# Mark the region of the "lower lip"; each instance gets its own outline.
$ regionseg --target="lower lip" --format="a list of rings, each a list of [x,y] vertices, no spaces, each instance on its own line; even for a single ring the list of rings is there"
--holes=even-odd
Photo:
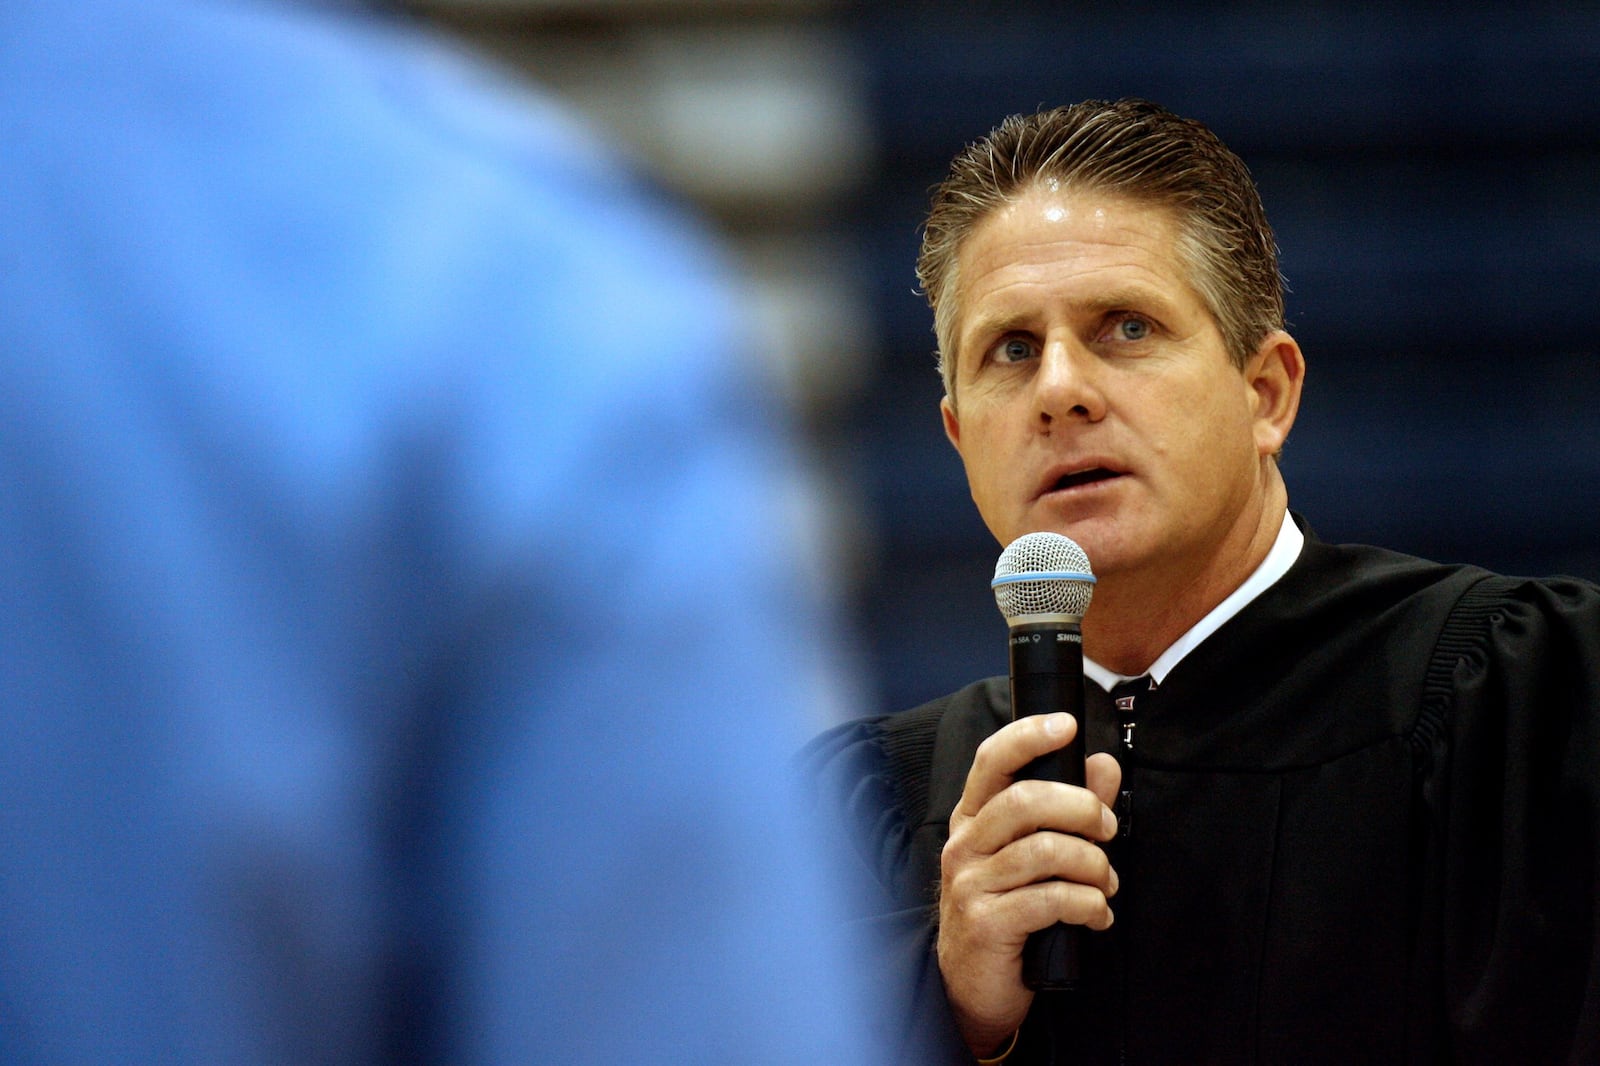
[[[1122,481],[1125,476],[1121,474],[1079,483],[1070,486],[1054,488],[1042,494],[1042,498],[1050,498],[1073,497],[1090,494],[1096,491],[1110,487]]]

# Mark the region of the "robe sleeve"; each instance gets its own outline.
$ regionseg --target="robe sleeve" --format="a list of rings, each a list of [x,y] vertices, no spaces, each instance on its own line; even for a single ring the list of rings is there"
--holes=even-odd
[[[1432,918],[1441,1001],[1435,1003],[1452,1047],[1437,1050],[1453,1062],[1600,1062],[1600,847],[1600,588],[1571,578],[1544,581],[1492,578],[1465,594],[1447,625],[1426,684],[1423,721],[1436,761],[1423,787],[1439,858],[1424,913]]]
[[[953,1021],[934,951],[934,920],[912,855],[913,829],[906,808],[907,775],[904,766],[886,752],[886,717],[847,723],[821,735],[805,749],[804,760],[826,823],[850,853],[852,920],[860,936],[870,939],[870,955],[882,963],[869,977],[887,1044],[894,1052],[893,1062],[907,1066],[973,1063]]]

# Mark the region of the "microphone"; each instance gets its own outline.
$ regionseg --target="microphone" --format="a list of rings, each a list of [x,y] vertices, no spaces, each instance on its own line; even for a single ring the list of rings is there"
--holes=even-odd
[[[1019,537],[1004,550],[997,563],[992,586],[1000,610],[1009,628],[1010,692],[1013,718],[1064,711],[1073,715],[1079,724],[1073,741],[1064,748],[1035,759],[1018,773],[1018,779],[1046,780],[1081,786],[1085,784],[1085,723],[1083,719],[1083,670],[1081,620],[1089,605],[1095,580],[1087,557],[1079,545],[1065,535],[1039,531]],[[1082,927],[1059,923],[1029,935],[1023,952],[1022,979],[1031,990],[1076,988]]]

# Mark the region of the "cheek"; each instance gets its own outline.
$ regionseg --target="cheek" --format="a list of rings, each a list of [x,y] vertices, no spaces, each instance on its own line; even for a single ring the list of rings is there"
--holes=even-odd
[[[1254,400],[1241,375],[1230,367],[1212,370],[1191,383],[1192,389],[1187,399],[1187,407],[1197,419],[1201,419],[1219,435],[1247,433],[1253,421]]]
[[[1003,488],[1015,469],[1015,464],[1007,461],[1010,450],[1004,446],[1002,441],[992,436],[984,436],[976,449],[969,447],[966,465],[968,475],[975,492],[994,492]]]
[[[1254,454],[1254,427],[1248,411],[1234,391],[1212,387],[1208,389],[1164,389],[1145,395],[1140,408],[1144,414],[1142,437],[1149,450],[1196,488],[1204,482],[1213,480],[1235,460]]]
[[[961,455],[972,497],[982,505],[1001,503],[1012,494],[1023,466],[1015,460],[1019,450],[1004,433],[1004,422],[997,423],[989,418],[963,418]]]

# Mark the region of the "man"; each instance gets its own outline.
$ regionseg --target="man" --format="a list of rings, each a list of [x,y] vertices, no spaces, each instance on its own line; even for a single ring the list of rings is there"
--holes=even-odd
[[[911,1032],[945,1032],[952,1061],[1035,1063],[1600,1061],[1600,848],[1600,590],[1575,580],[1517,581],[1365,548],[1324,545],[1293,515],[1276,458],[1296,418],[1306,360],[1286,331],[1274,240],[1246,168],[1207,128],[1144,102],[1122,100],[1015,116],[960,154],[934,197],[917,271],[933,308],[946,390],[940,410],[983,520],[1002,545],[1037,529],[1061,532],[1082,545],[1099,580],[1083,622],[1085,722],[1057,714],[1012,721],[1005,678],[990,678],[913,711],[845,726],[818,741],[811,755],[865,841],[863,857],[891,899],[874,918],[900,952],[882,976],[901,998]],[[1060,922],[1086,927],[1078,987],[1036,992],[1023,985],[1020,959],[1028,934]],[[1065,745],[1080,728],[1088,739],[1087,788],[1016,779],[1027,762]]]
[[[0,1061],[10,1064],[878,1062],[837,917],[837,884],[793,767],[793,751],[835,694],[824,623],[793,528],[796,472],[775,403],[754,374],[727,275],[704,237],[555,105],[400,25],[340,4],[257,0],[10,0],[0,7],[0,233],[0,723]]]

